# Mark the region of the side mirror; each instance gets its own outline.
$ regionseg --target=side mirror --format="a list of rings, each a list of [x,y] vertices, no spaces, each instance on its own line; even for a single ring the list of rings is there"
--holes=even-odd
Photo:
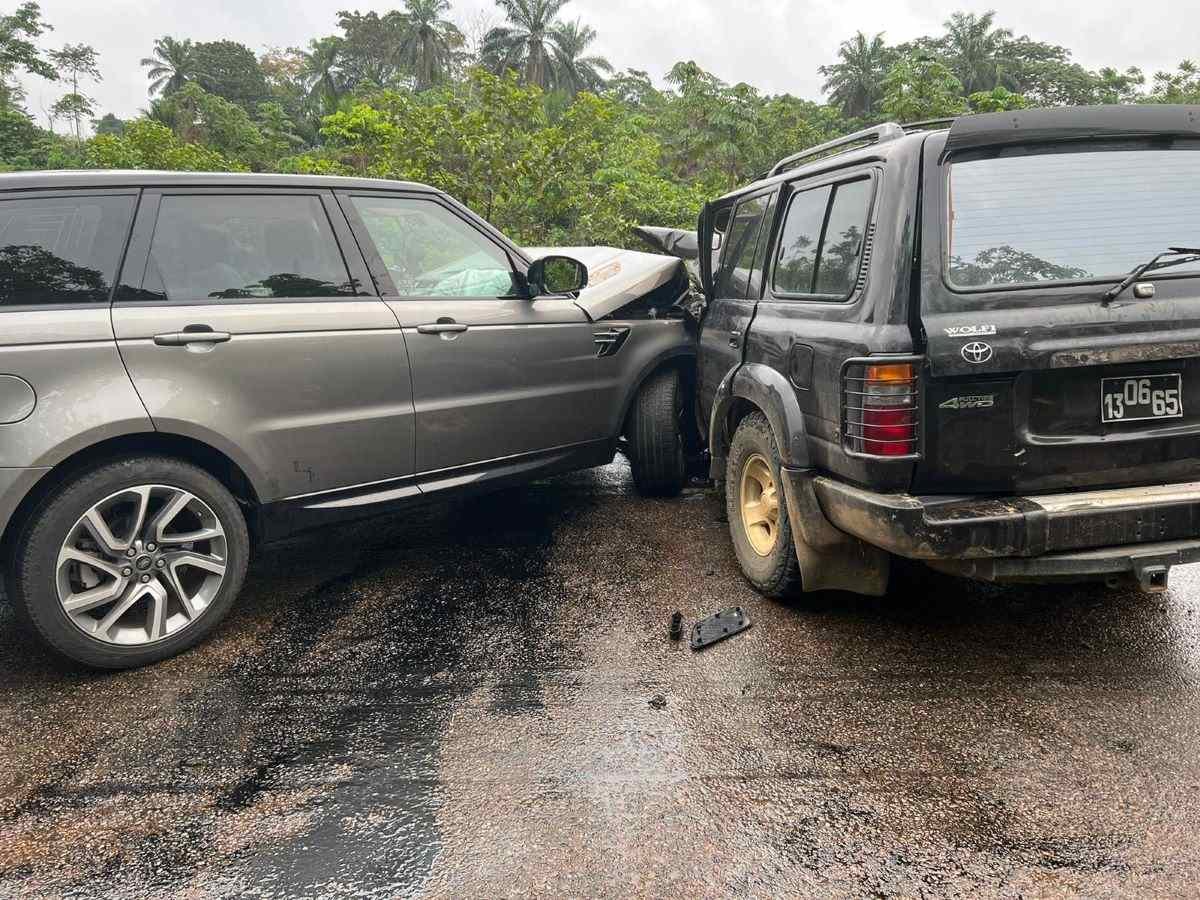
[[[578,292],[588,285],[588,270],[584,264],[570,257],[553,255],[536,260],[530,267],[527,274],[531,297],[535,298],[549,294],[565,294]]]

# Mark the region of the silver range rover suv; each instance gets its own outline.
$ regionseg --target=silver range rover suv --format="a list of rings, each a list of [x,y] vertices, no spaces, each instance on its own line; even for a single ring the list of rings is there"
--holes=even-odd
[[[240,590],[252,546],[302,530],[440,496],[606,463],[624,446],[643,494],[677,493],[685,478],[682,400],[691,391],[696,341],[681,307],[690,287],[679,259],[590,247],[592,273],[576,258],[553,254],[536,259],[445,194],[418,184],[303,176],[113,172],[0,175],[0,527],[7,592],[20,620],[53,649],[72,660],[103,668],[133,667],[171,656],[203,639],[227,614]]]

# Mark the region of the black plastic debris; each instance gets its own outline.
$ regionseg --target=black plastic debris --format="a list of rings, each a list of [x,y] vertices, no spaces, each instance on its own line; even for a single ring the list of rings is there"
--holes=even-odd
[[[721,611],[696,623],[692,630],[690,643],[693,650],[700,649],[745,630],[750,627],[751,621],[747,613],[740,606]]]
[[[676,611],[671,618],[669,634],[672,641],[679,641],[682,637],[682,612]]]

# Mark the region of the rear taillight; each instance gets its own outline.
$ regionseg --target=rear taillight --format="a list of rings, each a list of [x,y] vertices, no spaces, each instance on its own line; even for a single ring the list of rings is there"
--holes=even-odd
[[[919,398],[918,367],[916,361],[892,362],[873,362],[858,360],[849,362],[844,371],[843,382],[844,400],[843,405],[844,437],[846,450],[854,455],[889,458],[912,458],[919,454]]]

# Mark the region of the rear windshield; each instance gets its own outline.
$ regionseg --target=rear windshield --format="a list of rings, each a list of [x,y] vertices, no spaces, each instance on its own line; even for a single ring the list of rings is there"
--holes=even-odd
[[[1030,154],[1024,150],[997,157],[953,163],[949,178],[949,235],[946,268],[949,284],[964,288],[1118,278],[1171,246],[1200,247],[1200,153],[1193,149],[1099,149],[1083,151]],[[1200,262],[1168,269],[1171,274],[1200,272]]]

